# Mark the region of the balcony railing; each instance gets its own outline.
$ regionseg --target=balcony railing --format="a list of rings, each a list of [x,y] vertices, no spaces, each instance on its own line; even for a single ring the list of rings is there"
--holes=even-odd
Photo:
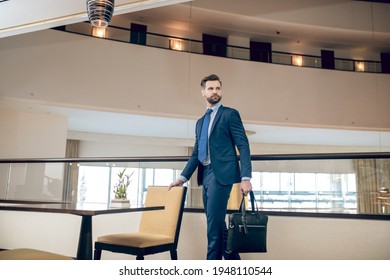
[[[329,215],[383,219],[390,219],[390,153],[351,153],[347,154],[314,154],[292,155],[252,155],[252,183],[257,205],[262,210],[280,214],[299,215],[305,214],[318,215],[325,214]],[[109,202],[113,195],[113,188],[117,180],[117,174],[124,169],[132,176],[128,196],[133,204],[142,204],[148,185],[168,185],[178,177],[189,157],[140,157],[138,158],[75,158],[53,159],[0,159],[0,200],[24,201],[99,202]],[[187,184],[189,188],[186,205],[187,211],[203,210],[201,189],[192,178]],[[233,189],[229,203],[231,209],[237,209],[241,197],[237,184]]]
[[[213,44],[217,49],[219,44],[192,39],[147,32],[138,34],[144,39],[133,43],[143,45],[150,47],[154,47],[183,52],[199,54],[205,54],[203,47],[205,43]],[[263,62],[300,67],[318,68],[323,70],[322,60],[321,56],[310,55],[275,51],[263,51],[264,53],[260,56],[267,58]],[[358,60],[343,58],[334,58],[334,66],[331,70],[352,71],[366,73],[382,73],[381,62],[368,60]],[[131,43],[131,29],[114,26],[109,26],[104,33],[103,39],[112,40],[120,42]],[[240,46],[226,45],[226,52],[222,56],[227,58],[251,61],[250,54],[250,48]],[[75,24],[56,29],[73,33],[90,36],[100,36],[96,34],[92,35],[91,26],[88,22]],[[260,54],[263,50],[257,50]]]

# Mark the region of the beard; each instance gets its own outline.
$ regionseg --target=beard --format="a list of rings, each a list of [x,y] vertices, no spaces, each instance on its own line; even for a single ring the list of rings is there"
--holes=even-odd
[[[218,103],[222,98],[223,97],[218,95],[214,95],[205,99],[209,102],[208,103],[213,105]]]

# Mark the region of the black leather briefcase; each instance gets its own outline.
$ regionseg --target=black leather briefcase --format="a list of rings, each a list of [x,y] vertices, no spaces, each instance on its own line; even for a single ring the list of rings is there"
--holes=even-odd
[[[257,206],[255,209],[255,201],[253,192],[250,192],[250,196],[252,208],[251,211],[246,211],[244,195],[238,212],[230,214],[229,219],[227,245],[226,251],[229,253],[233,252],[242,253],[252,253],[267,252],[267,231],[268,217],[258,211]]]

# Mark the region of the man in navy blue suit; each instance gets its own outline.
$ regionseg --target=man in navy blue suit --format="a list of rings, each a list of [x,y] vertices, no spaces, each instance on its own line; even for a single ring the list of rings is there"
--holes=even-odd
[[[238,111],[232,108],[222,106],[221,102],[222,96],[222,83],[217,75],[212,74],[202,79],[201,84],[201,92],[206,102],[208,111],[203,117],[198,120],[196,125],[194,150],[179,178],[175,181],[171,183],[171,187],[178,186],[182,186],[192,175],[198,167],[198,185],[203,185],[203,199],[204,207],[207,219],[207,234],[208,244],[207,259],[212,260],[221,260],[222,256],[226,259],[240,259],[237,253],[228,254],[225,252],[226,244],[227,231],[225,219],[227,210],[228,201],[233,184],[240,183],[240,187],[242,194],[247,195],[252,189],[251,180],[251,164],[249,143]],[[201,129],[204,122],[209,123],[204,130]],[[203,152],[201,147],[206,140],[205,152]],[[206,136],[204,132],[202,137],[202,130],[207,132]],[[239,161],[237,155],[237,149],[239,153]]]

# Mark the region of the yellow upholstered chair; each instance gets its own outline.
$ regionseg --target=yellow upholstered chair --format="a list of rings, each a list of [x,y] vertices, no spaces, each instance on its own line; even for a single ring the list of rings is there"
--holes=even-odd
[[[149,186],[147,190],[145,206],[164,206],[164,210],[147,211],[143,212],[138,232],[134,232],[113,234],[98,237],[95,243],[94,259],[101,259],[102,250],[120,253],[135,255],[137,260],[143,260],[145,255],[155,254],[162,252],[169,251],[172,260],[177,260],[177,248],[187,188],[185,187],[175,187],[168,191],[169,187],[153,186]]]
[[[228,203],[227,209],[230,210],[238,210],[240,206],[242,200],[242,196],[241,192],[240,185],[238,182],[237,184],[233,184]],[[245,199],[245,205],[247,208],[248,204],[248,200],[246,196]]]
[[[17,249],[12,249],[8,250],[0,251],[0,260],[73,260],[73,258],[62,255],[44,251],[34,249],[24,248],[19,248]]]

